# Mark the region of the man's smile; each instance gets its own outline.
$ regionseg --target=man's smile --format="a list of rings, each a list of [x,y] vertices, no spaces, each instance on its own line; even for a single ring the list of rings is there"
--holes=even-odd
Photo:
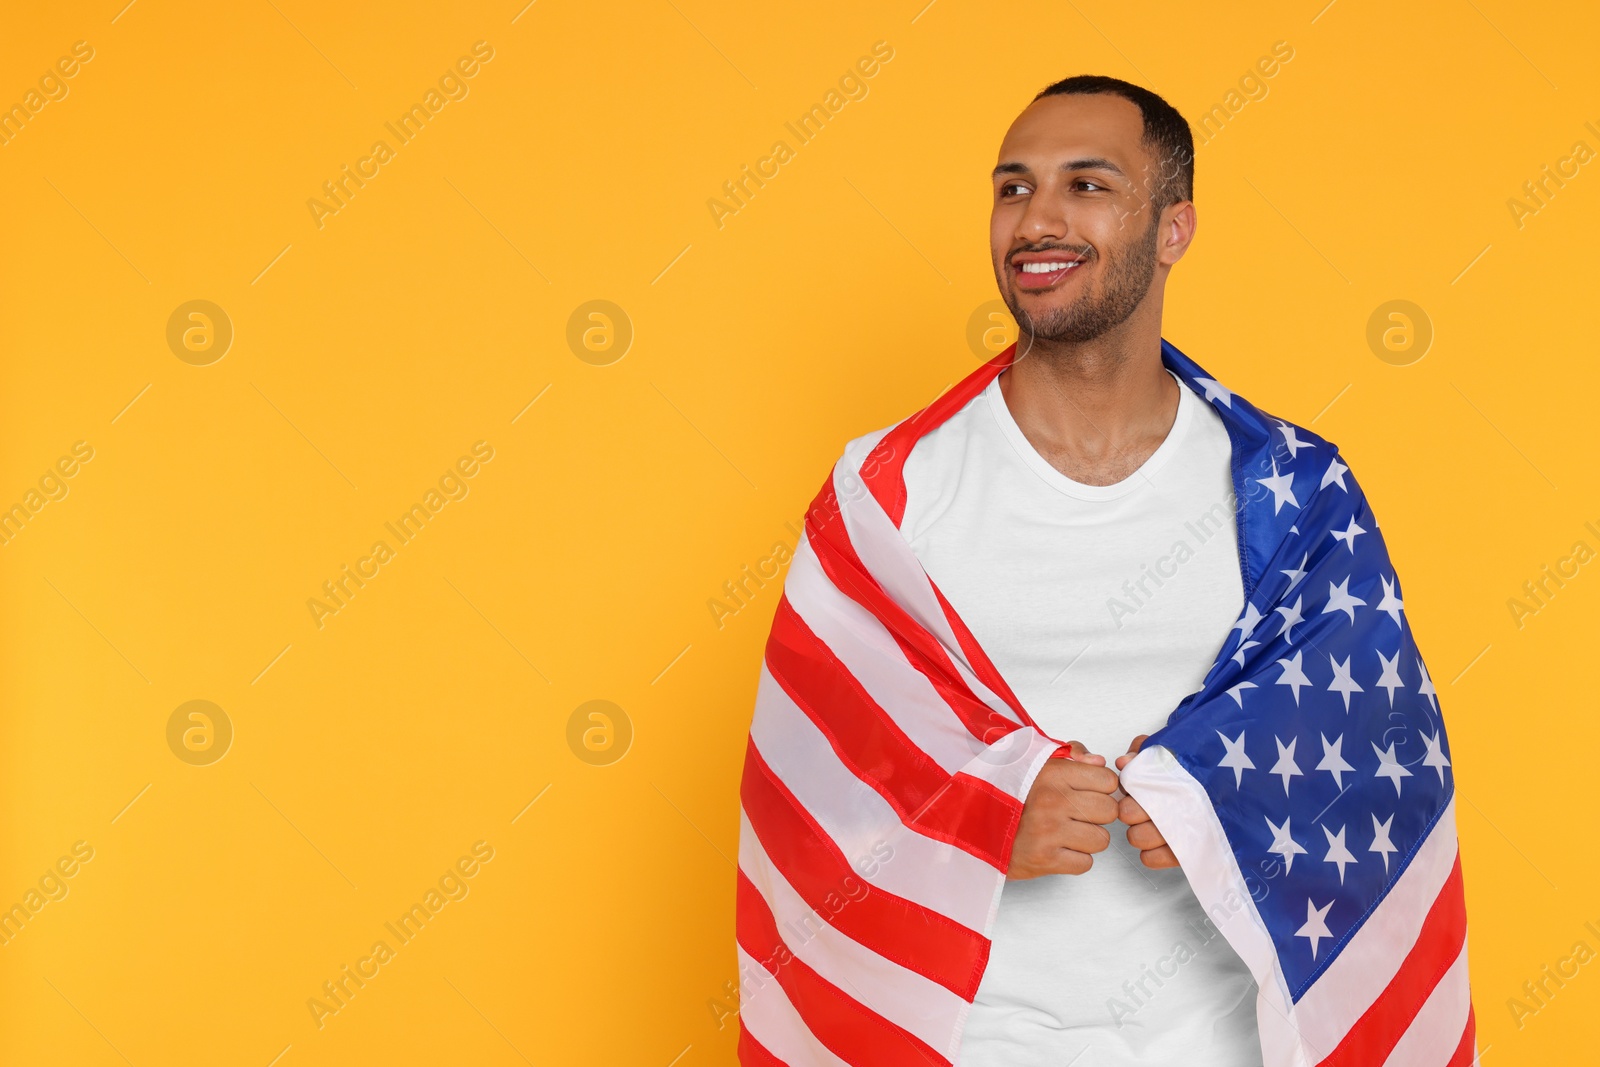
[[[1050,289],[1078,270],[1088,262],[1081,254],[1057,250],[1048,250],[1043,252],[1014,254],[1009,261],[1017,289],[1029,291],[1041,291]]]

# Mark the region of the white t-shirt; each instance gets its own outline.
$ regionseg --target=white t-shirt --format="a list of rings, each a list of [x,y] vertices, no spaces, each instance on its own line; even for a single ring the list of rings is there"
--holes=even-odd
[[[998,379],[916,446],[905,466],[908,500],[902,528],[921,562],[1043,731],[1062,741],[1079,740],[1113,764],[1135,736],[1156,731],[1183,697],[1199,686],[1244,605],[1230,473],[1231,443],[1219,416],[1181,382],[1177,415],[1168,436],[1137,472],[1111,486],[1089,486],[1063,476],[1031,446],[1010,414]],[[1187,1067],[1255,1067],[1263,1062],[1255,1019],[1255,984],[1246,967],[1205,915],[1180,869],[1149,870],[1126,841],[1124,824],[1113,823],[1111,845],[1086,873],[1006,882],[998,912],[991,957],[965,1029],[958,1062],[963,1067],[1118,1067],[1183,1064]]]

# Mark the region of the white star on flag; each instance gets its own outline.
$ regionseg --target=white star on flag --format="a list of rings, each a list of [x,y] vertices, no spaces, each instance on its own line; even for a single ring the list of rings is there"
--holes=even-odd
[[[1284,569],[1280,572],[1290,577],[1290,584],[1288,588],[1285,592],[1292,591],[1301,579],[1306,575],[1307,571],[1305,568],[1309,553],[1305,553],[1300,564],[1296,568],[1290,569]]]
[[[1256,682],[1242,681],[1226,690],[1227,695],[1231,696],[1242,711],[1242,690],[1249,688],[1257,688]]]
[[[1354,773],[1356,769],[1345,761],[1342,755],[1342,735],[1330,743],[1326,737],[1320,735],[1325,753],[1315,770],[1330,772],[1335,777],[1336,787],[1343,793],[1342,773],[1349,772]]]
[[[1303,597],[1297,597],[1296,603],[1288,607],[1279,607],[1273,610],[1283,615],[1285,620],[1282,632],[1286,640],[1292,644],[1292,626],[1305,620],[1301,608]]]
[[[1437,772],[1442,786],[1444,778],[1443,769],[1451,765],[1449,759],[1443,754],[1441,736],[1437,734],[1431,735],[1423,733],[1423,737],[1427,747],[1427,752],[1423,762],[1424,766],[1433,767]]]
[[[1324,861],[1337,864],[1341,885],[1344,881],[1345,867],[1350,864],[1358,862],[1356,857],[1348,851],[1345,842],[1346,827],[1342,827],[1336,836],[1325,827],[1322,827],[1327,838],[1329,849]]]
[[[1391,660],[1378,651],[1377,653],[1383,665],[1382,673],[1376,685],[1388,689],[1390,707],[1393,708],[1394,690],[1398,688],[1404,688],[1404,684],[1398,672],[1399,649]]]
[[[1348,489],[1343,480],[1343,476],[1349,468],[1342,464],[1337,457],[1333,457],[1319,485],[1319,489],[1324,488],[1330,484],[1337,484],[1341,489],[1348,493]]]
[[[1296,458],[1299,448],[1310,447],[1310,442],[1298,440],[1293,426],[1281,420],[1275,420],[1284,437],[1286,445],[1290,452],[1291,460]]]
[[[1351,694],[1365,691],[1354,680],[1351,673],[1350,661],[1352,657],[1347,656],[1343,663],[1330,654],[1329,658],[1334,672],[1334,677],[1328,688],[1331,691],[1339,692],[1343,697],[1346,714],[1349,712],[1350,698]]]
[[[1319,941],[1324,938],[1331,938],[1333,935],[1326,925],[1325,918],[1334,901],[1330,899],[1329,903],[1319,909],[1315,908],[1313,901],[1308,896],[1307,905],[1307,922],[1297,930],[1295,936],[1308,938],[1311,942],[1312,955],[1315,960]]]
[[[1379,575],[1384,589],[1384,595],[1375,609],[1390,614],[1396,624],[1401,625],[1400,613],[1403,609],[1403,601],[1395,595],[1395,583]]]
[[[1382,854],[1386,874],[1388,870],[1388,860],[1389,854],[1399,851],[1390,839],[1393,815],[1380,824],[1374,813],[1372,817],[1375,839],[1368,851],[1378,852]]]
[[[1247,602],[1244,613],[1231,629],[1241,630],[1241,641],[1248,639],[1255,628],[1264,617],[1256,608],[1254,604]]]
[[[1288,873],[1292,868],[1293,857],[1297,854],[1306,854],[1307,850],[1293,840],[1290,828],[1290,818],[1286,818],[1282,828],[1273,823],[1269,816],[1265,818],[1274,837],[1272,845],[1268,848],[1268,852],[1282,855],[1285,859],[1285,872]]]
[[[1360,527],[1352,515],[1347,527],[1344,531],[1332,530],[1331,534],[1335,539],[1345,543],[1353,556],[1354,553],[1354,545],[1356,537],[1366,532],[1365,528]]]
[[[1214,402],[1220,400],[1224,406],[1231,407],[1231,400],[1233,393],[1214,380],[1207,378],[1197,378],[1193,381],[1204,390],[1204,397],[1207,401]]]
[[[1421,676],[1421,682],[1419,686],[1419,693],[1429,699],[1436,715],[1438,711],[1438,705],[1435,688],[1427,671],[1419,657],[1417,663]]]
[[[1240,646],[1234,655],[1230,658],[1236,662],[1242,667],[1244,666],[1244,656],[1246,651],[1252,647],[1256,647],[1261,643],[1253,641],[1245,640]]]
[[[1226,752],[1218,767],[1231,769],[1235,772],[1236,788],[1239,788],[1242,782],[1242,771],[1256,768],[1245,752],[1244,747],[1245,734],[1242,730],[1238,738],[1231,741],[1218,730],[1218,737],[1223,741]]]
[[[1347,614],[1351,623],[1355,622],[1355,607],[1367,605],[1366,601],[1349,593],[1348,588],[1350,578],[1346,577],[1341,583],[1335,584],[1330,582],[1329,599],[1321,614],[1343,611]]]
[[[1401,779],[1413,774],[1399,763],[1395,751],[1395,744],[1391,743],[1387,751],[1379,749],[1376,743],[1372,743],[1373,749],[1380,759],[1380,765],[1374,775],[1378,777],[1386,777],[1392,780],[1398,796],[1401,792]]]
[[[1280,474],[1277,468],[1276,461],[1272,460],[1272,477],[1263,479],[1259,478],[1254,480],[1268,488],[1274,495],[1274,515],[1280,511],[1283,504],[1287,502],[1296,508],[1300,507],[1292,489],[1293,475],[1286,473]]]
[[[1303,651],[1296,653],[1292,659],[1277,659],[1277,664],[1283,668],[1283,672],[1276,684],[1290,685],[1297,707],[1300,688],[1311,685],[1311,680],[1305,675],[1301,663]]]
[[[1275,737],[1278,749],[1278,760],[1268,773],[1273,774],[1278,774],[1282,776],[1286,796],[1288,795],[1290,779],[1294,776],[1302,776],[1303,773],[1295,761],[1294,754],[1298,739],[1293,737],[1286,748],[1283,742]]]

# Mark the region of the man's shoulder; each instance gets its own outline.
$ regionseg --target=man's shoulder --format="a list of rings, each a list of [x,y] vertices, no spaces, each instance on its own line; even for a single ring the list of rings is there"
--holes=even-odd
[[[1245,397],[1208,378],[1194,377],[1185,379],[1198,398],[1226,428],[1236,448],[1241,444],[1254,445],[1255,456],[1249,458],[1268,465],[1275,461],[1281,466],[1306,462],[1308,457],[1326,462],[1340,453],[1339,445],[1309,428],[1322,413],[1303,423],[1284,418],[1257,405]]]
[[[839,461],[848,469],[858,469],[865,461],[875,447],[904,419],[848,440],[844,446]]]
[[[916,449],[919,455],[933,451],[945,442],[958,443],[963,437],[968,423],[977,405],[983,402],[984,392],[980,391],[960,408],[929,429],[910,436],[902,447],[908,450]],[[924,406],[889,424],[851,439],[844,446],[840,460],[848,470],[858,469],[874,451],[892,432],[915,419],[929,408]],[[883,462],[891,458],[887,453],[876,457],[876,462]]]
[[[1242,446],[1248,450],[1243,457],[1236,456],[1235,463],[1241,470],[1247,497],[1261,504],[1271,501],[1270,513],[1276,517],[1290,503],[1300,515],[1327,500],[1363,496],[1339,444],[1309,428],[1321,413],[1304,424],[1263,410],[1235,394],[1230,408],[1213,402],[1228,428],[1236,451]]]

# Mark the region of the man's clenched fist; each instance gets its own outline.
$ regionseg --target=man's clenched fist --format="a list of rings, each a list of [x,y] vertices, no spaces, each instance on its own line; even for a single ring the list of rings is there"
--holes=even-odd
[[[1142,864],[1153,869],[1173,868],[1179,866],[1178,861],[1162,835],[1141,805],[1131,797],[1124,795],[1118,805],[1118,817],[1128,828],[1126,834],[1130,846],[1140,850]],[[1120,773],[1138,752],[1148,735],[1141,734],[1131,742],[1128,753],[1116,759],[1116,768]]]
[[[1105,766],[1105,757],[1089,753],[1081,743],[1075,741],[1070,744],[1072,759],[1048,759],[1036,778],[1026,800],[1012,850],[1007,879],[1029,879],[1049,874],[1081,874],[1092,868],[1093,854],[1104,850],[1110,844],[1110,833],[1105,827],[1118,818],[1118,802],[1110,795],[1119,787],[1117,774]]]

